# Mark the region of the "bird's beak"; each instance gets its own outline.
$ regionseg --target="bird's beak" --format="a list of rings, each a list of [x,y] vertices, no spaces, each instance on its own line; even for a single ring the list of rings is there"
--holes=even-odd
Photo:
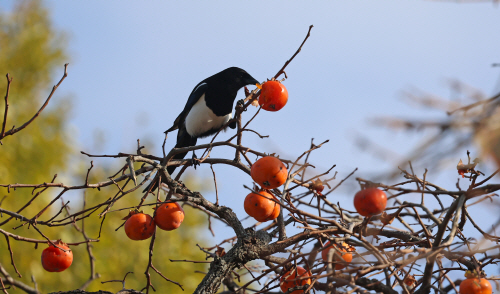
[[[255,85],[258,89],[262,89],[262,85],[260,83],[256,83]]]
[[[259,84],[259,83],[255,78],[251,77],[247,80],[247,84],[250,85],[254,85]]]

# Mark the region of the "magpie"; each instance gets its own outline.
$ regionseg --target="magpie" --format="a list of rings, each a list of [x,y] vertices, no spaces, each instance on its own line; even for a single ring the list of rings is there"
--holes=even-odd
[[[172,127],[165,131],[165,134],[175,130],[178,130],[175,148],[187,147],[196,145],[197,139],[206,137],[217,133],[232,117],[232,112],[234,101],[237,95],[238,90],[247,85],[256,84],[259,82],[244,70],[237,67],[230,67],[205,79],[196,85],[192,91],[183,110],[178,116],[174,122]],[[155,190],[158,185],[158,181],[154,180],[143,192]],[[183,159],[188,152],[176,154],[173,159]],[[170,175],[176,168],[176,166],[169,166],[167,170]],[[233,124],[231,128],[236,127]]]

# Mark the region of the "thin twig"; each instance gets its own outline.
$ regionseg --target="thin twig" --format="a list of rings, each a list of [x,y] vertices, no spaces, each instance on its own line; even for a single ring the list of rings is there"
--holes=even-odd
[[[48,104],[49,102],[56,90],[67,76],[67,68],[68,64],[67,62],[64,66],[64,72],[63,76],[57,84],[53,86],[52,90],[44,103],[35,115],[29,120],[19,127],[17,128],[13,128],[10,130],[6,132],[4,132],[4,125],[5,127],[7,113],[5,111],[4,118],[4,122],[2,128],[2,133],[0,137],[0,140],[7,136],[13,135],[14,134],[24,129],[25,128],[35,120],[45,108]]]

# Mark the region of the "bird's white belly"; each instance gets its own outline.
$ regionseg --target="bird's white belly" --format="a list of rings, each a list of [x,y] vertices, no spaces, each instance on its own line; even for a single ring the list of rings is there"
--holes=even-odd
[[[225,116],[219,116],[215,115],[211,109],[207,107],[205,100],[205,95],[202,95],[196,104],[195,103],[189,112],[185,119],[185,123],[187,132],[192,136],[197,137],[208,132],[208,131],[220,128],[232,118],[232,114],[231,113]]]

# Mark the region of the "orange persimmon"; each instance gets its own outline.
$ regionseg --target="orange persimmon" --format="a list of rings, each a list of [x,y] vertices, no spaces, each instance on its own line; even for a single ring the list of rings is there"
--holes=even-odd
[[[261,93],[259,97],[259,105],[261,105],[262,109],[269,111],[277,111],[283,108],[286,104],[288,100],[288,93],[286,88],[281,82],[274,80],[265,82],[262,86]]]
[[[135,240],[144,240],[149,238],[153,235],[155,228],[155,224],[153,219],[150,215],[138,212],[131,211],[126,221],[124,226],[125,232],[130,239]]]
[[[467,279],[461,282],[459,292],[461,294],[492,294],[492,288],[491,284],[488,280],[484,278],[484,273],[478,274],[476,270],[471,271],[467,269],[465,276]]]
[[[274,209],[272,213],[264,220],[263,221],[267,221],[276,219],[279,216],[281,208],[281,207],[282,206],[275,202],[274,205]],[[278,201],[276,197],[273,198],[276,199]],[[263,222],[261,220],[257,220],[259,221]]]
[[[335,269],[338,270],[342,269],[346,267],[346,265],[341,263],[337,263],[340,261],[344,261],[348,263],[352,261],[353,257],[351,253],[349,253],[355,249],[347,244],[348,243],[343,242],[341,246],[337,244],[335,244],[331,245],[329,240],[325,245],[326,248],[322,251],[321,255],[324,262],[328,262],[328,254],[330,250],[331,250],[334,245],[336,249],[337,249],[336,254],[333,255],[333,259],[332,262],[335,266]],[[337,254],[341,256],[343,260],[340,259],[337,255]]]
[[[263,188],[268,189],[273,189],[283,185],[286,181],[288,174],[286,167],[278,158],[271,156],[267,156],[259,159],[252,165],[251,170],[251,176],[253,180]]]
[[[164,203],[156,209],[156,215],[155,213],[154,221],[159,228],[163,230],[170,231],[176,229],[180,226],[184,219],[184,211],[180,205],[176,202],[172,202],[168,203]]]
[[[59,247],[56,247],[49,243],[49,247],[44,249],[42,253],[41,259],[42,265],[44,269],[50,272],[60,272],[66,270],[72,264],[73,258],[73,254],[71,250],[66,243],[62,242],[61,240],[57,240],[54,244]]]
[[[266,221],[275,219],[279,215],[280,209],[280,205],[271,199],[276,199],[273,195],[263,190],[255,193],[249,193],[246,197],[244,203],[244,208],[247,214],[251,216],[261,223]]]
[[[491,294],[492,292],[492,287],[490,283],[487,279],[481,278],[469,278],[461,282],[459,292],[461,294]]]
[[[354,199],[354,205],[356,210],[360,215],[365,216],[369,216],[376,215],[381,213],[385,210],[387,203],[387,197],[384,191],[375,188],[367,188],[356,193]]]
[[[297,266],[297,267],[293,269],[286,272],[280,279],[280,286],[281,290],[285,293],[287,292],[289,288],[292,288],[297,286],[301,286],[307,284],[311,285],[311,279],[305,279],[306,277],[310,277],[311,273],[307,271],[301,266]],[[304,293],[304,290],[296,290],[289,294],[297,294]]]

